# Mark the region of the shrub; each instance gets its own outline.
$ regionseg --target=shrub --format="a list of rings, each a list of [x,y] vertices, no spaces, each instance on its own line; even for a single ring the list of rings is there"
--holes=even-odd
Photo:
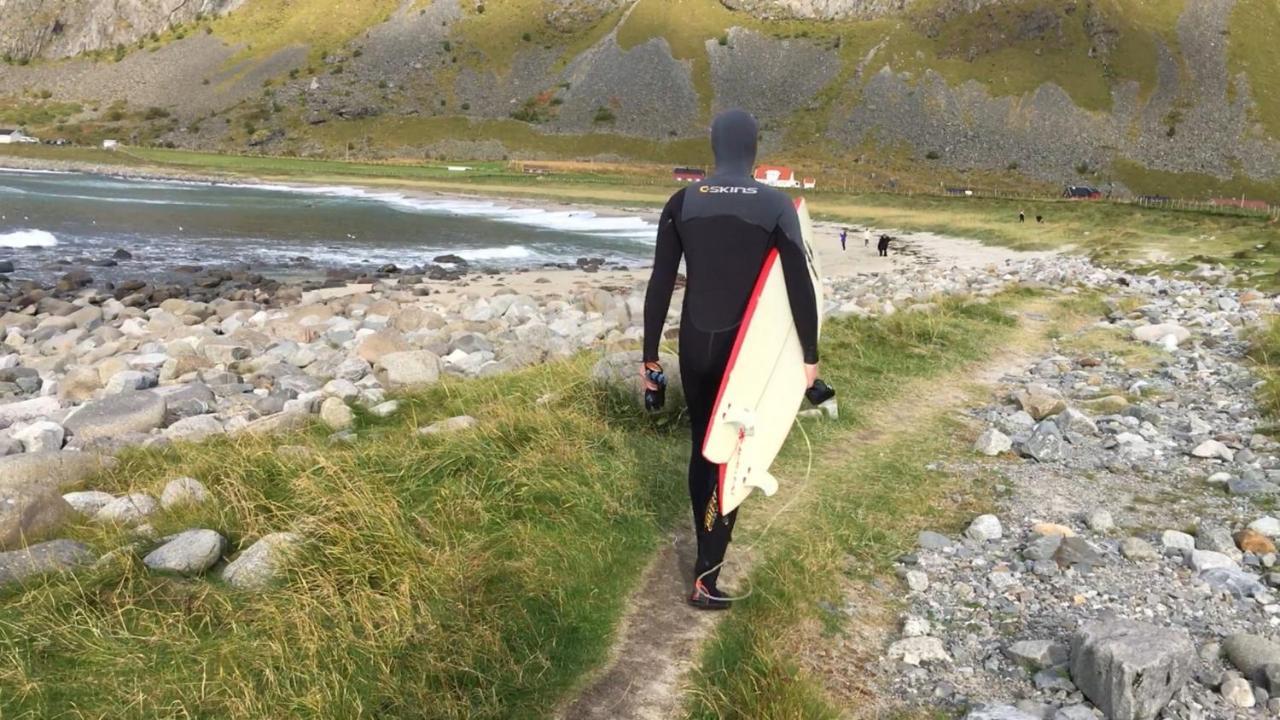
[[[524,32],[522,35],[522,40],[526,42],[531,42],[533,36],[528,32]]]
[[[472,108],[471,107],[469,102],[463,102],[460,107],[462,108],[460,109],[464,111],[468,111]]]
[[[929,150],[925,155],[926,159],[935,160],[940,158],[940,153],[934,150]]]
[[[363,53],[362,49],[358,48],[353,51],[352,56],[352,57],[357,58],[362,57]]]
[[[124,112],[119,109],[112,109],[107,112],[105,117],[108,122],[117,122],[123,120],[125,116]]]
[[[47,89],[43,89],[39,91],[38,96],[42,99],[48,99],[52,96],[52,92]]]
[[[123,44],[117,44],[114,50],[113,58],[117,62],[123,60],[126,55],[126,51]]]
[[[718,41],[719,46],[727,46],[729,43],[729,39],[726,33],[719,36]]]
[[[594,116],[593,121],[598,124],[613,123],[616,119],[616,115],[610,108],[603,106],[597,108]]]
[[[154,106],[147,109],[144,114],[144,120],[152,120],[169,117],[170,113],[166,109]]]

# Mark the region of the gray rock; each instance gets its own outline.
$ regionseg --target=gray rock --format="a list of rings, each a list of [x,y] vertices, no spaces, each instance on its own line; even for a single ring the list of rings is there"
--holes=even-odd
[[[1233,478],[1227,482],[1229,494],[1242,496],[1257,495],[1267,495],[1280,493],[1280,487],[1273,483],[1263,480],[1252,478]]]
[[[1108,533],[1115,529],[1115,525],[1114,520],[1110,512],[1106,510],[1096,510],[1086,515],[1086,525],[1093,531],[1099,533]]]
[[[1116,720],[1153,720],[1190,677],[1197,653],[1186,630],[1159,627],[1145,623],[1121,619],[1094,621],[1082,627],[1073,634],[1070,669],[1075,685],[1107,716]]]
[[[1229,661],[1248,679],[1259,684],[1264,684],[1266,680],[1265,669],[1267,665],[1280,665],[1280,644],[1257,635],[1239,633],[1227,637],[1223,642],[1223,649]]]
[[[1016,393],[1014,398],[1022,409],[1038,421],[1061,412],[1066,409],[1065,400],[1060,392],[1041,383],[1032,383]]]
[[[1012,644],[1005,649],[1005,654],[1011,659],[1027,669],[1035,671],[1064,664],[1069,661],[1070,650],[1067,646],[1048,640],[1024,640]]]
[[[1200,579],[1204,581],[1214,590],[1220,592],[1226,592],[1239,599],[1255,597],[1266,592],[1266,588],[1257,577],[1248,572],[1235,567],[1214,567],[1202,571],[1199,575]]]
[[[1269,516],[1264,516],[1254,521],[1248,525],[1249,530],[1253,530],[1273,539],[1280,538],[1280,519]]]
[[[222,572],[222,577],[228,584],[241,589],[258,591],[266,589],[278,580],[282,570],[292,553],[296,552],[300,544],[300,537],[292,533],[282,532],[264,536],[232,560]]]
[[[176,441],[187,442],[198,442],[216,435],[225,434],[226,430],[222,422],[214,414],[202,414],[183,418],[175,422],[164,430],[164,436]]]
[[[1044,720],[1040,717],[1023,711],[1011,705],[979,705],[972,709],[964,716],[964,720]]]
[[[950,662],[951,658],[945,649],[941,640],[933,637],[910,637],[892,643],[888,649],[888,657],[892,660],[899,660],[909,665],[919,666],[926,663],[941,663]]]
[[[642,351],[624,351],[605,355],[593,368],[591,377],[595,384],[624,394],[638,404],[642,404],[644,392],[643,380],[640,374],[643,356]],[[677,359],[673,356],[665,353],[658,356],[667,380],[666,402],[669,407],[678,407],[683,400]]]
[[[369,412],[376,417],[385,418],[394,414],[399,408],[399,402],[395,400],[392,400],[380,403],[371,408]]]
[[[1135,327],[1132,332],[1135,340],[1156,344],[1163,344],[1166,337],[1174,337],[1173,344],[1178,345],[1190,338],[1190,332],[1177,324],[1169,323],[1145,325]]]
[[[107,504],[116,498],[109,493],[98,491],[78,491],[64,494],[63,499],[77,512],[83,515],[91,517]]]
[[[209,495],[207,488],[198,480],[188,477],[180,477],[168,482],[162,492],[160,500],[161,506],[166,509],[185,504],[195,505],[203,503],[208,499]]]
[[[1092,709],[1083,704],[1077,704],[1058,709],[1053,715],[1052,720],[1096,720],[1097,717]]]
[[[984,542],[999,539],[1003,536],[1003,528],[998,518],[994,515],[984,514],[974,519],[964,533],[966,537],[979,542]]]
[[[1255,703],[1254,693],[1248,681],[1242,678],[1236,677],[1223,682],[1220,692],[1224,700],[1230,705],[1242,708],[1252,708]]]
[[[55,488],[48,485],[28,484],[22,485],[0,486],[0,550],[10,550],[22,547],[59,529],[72,514],[72,509]]]
[[[929,587],[929,579],[927,573],[919,570],[909,570],[903,574],[906,583],[911,591],[918,592],[925,592]]]
[[[477,420],[470,416],[457,416],[433,423],[418,430],[419,434],[425,436],[450,433],[472,428],[477,425]]]
[[[980,454],[988,456],[995,456],[1008,451],[1012,448],[1012,440],[999,430],[994,428],[989,428],[976,439],[974,446],[974,451]]]
[[[121,524],[136,524],[157,510],[159,506],[154,498],[144,493],[131,493],[124,496],[116,498],[99,510],[94,517],[94,521]]]
[[[1018,446],[1018,451],[1022,456],[1034,459],[1042,463],[1057,462],[1066,458],[1066,447],[1060,432],[1051,421],[1042,421],[1035,428],[1030,436]]]
[[[1036,673],[1033,677],[1033,683],[1037,689],[1044,691],[1074,692],[1077,688],[1070,679],[1068,671],[1064,665],[1059,667],[1047,668]]]
[[[1037,535],[1027,544],[1023,551],[1023,557],[1029,560],[1048,560],[1054,557],[1062,542],[1063,536],[1056,534]]]
[[[354,414],[350,407],[341,399],[337,397],[329,397],[322,403],[320,411],[320,418],[330,429],[342,431],[351,428],[354,423]]]
[[[66,419],[65,426],[79,442],[104,438],[111,438],[134,433],[146,433],[161,426],[165,420],[166,402],[160,395],[147,391],[123,393],[86,404]]]
[[[1205,440],[1194,448],[1191,452],[1192,456],[1204,459],[1218,458],[1230,462],[1234,457],[1233,451],[1224,444],[1216,440]]]
[[[1153,546],[1143,539],[1136,537],[1127,537],[1120,542],[1120,551],[1123,556],[1128,559],[1137,562],[1158,560],[1160,556]]]
[[[1081,536],[1063,537],[1060,546],[1054,556],[1055,561],[1061,566],[1066,567],[1078,565],[1093,566],[1102,562],[1102,555],[1095,547]]]
[[[95,559],[92,552],[85,544],[65,539],[61,539],[32,545],[24,549],[7,552],[0,552],[0,587],[19,582],[33,576],[50,572],[70,569],[90,564]]]
[[[1240,551],[1237,547],[1231,532],[1222,526],[1202,526],[1197,530],[1195,545],[1196,549],[1213,551],[1227,555],[1238,562],[1241,555]]]
[[[206,529],[188,530],[166,539],[165,543],[144,557],[142,562],[150,569],[190,576],[201,574],[218,562],[221,557],[226,544],[225,538],[215,531]]]
[[[1234,568],[1238,565],[1232,558],[1222,553],[1204,550],[1193,550],[1187,556],[1186,565],[1198,572],[1215,568]]]
[[[917,541],[917,545],[924,549],[939,550],[954,546],[954,543],[949,537],[932,531],[922,531],[918,534]]]
[[[52,421],[37,421],[13,433],[12,437],[21,443],[26,452],[35,452],[56,451],[62,448],[65,436],[65,432],[62,426]]]
[[[382,382],[389,387],[406,387],[427,385],[437,382],[441,369],[440,357],[423,349],[385,353],[378,359],[376,368]]]
[[[1265,688],[1273,697],[1280,696],[1280,663],[1271,663],[1263,666],[1262,673]]]
[[[1076,433],[1089,436],[1096,435],[1098,431],[1096,423],[1084,413],[1074,408],[1068,407],[1053,418],[1058,427],[1065,433]]]
[[[1166,549],[1171,548],[1179,550],[1191,551],[1195,549],[1195,538],[1188,534],[1179,531],[1167,530],[1161,534],[1161,543]]]
[[[33,483],[47,484],[62,489],[68,489],[97,473],[112,469],[117,463],[115,458],[94,453],[63,450],[20,454],[0,458],[0,486]]]

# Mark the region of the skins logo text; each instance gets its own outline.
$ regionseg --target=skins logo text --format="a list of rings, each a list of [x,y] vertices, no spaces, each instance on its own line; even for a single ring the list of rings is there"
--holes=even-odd
[[[698,193],[721,194],[744,194],[753,195],[758,193],[758,188],[752,187],[730,186],[714,186],[704,185],[699,187]]]

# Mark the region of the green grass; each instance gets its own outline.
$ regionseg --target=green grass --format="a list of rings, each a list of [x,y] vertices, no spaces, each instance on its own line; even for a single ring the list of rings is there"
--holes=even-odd
[[[1258,401],[1264,412],[1273,419],[1280,417],[1280,322],[1273,318],[1260,328],[1254,331],[1250,338],[1250,356],[1256,363],[1255,369],[1262,378],[1263,382],[1258,394]]]
[[[238,549],[265,533],[292,529],[310,540],[281,587],[262,594],[236,592],[214,579],[181,579],[153,574],[139,564],[149,545],[130,546],[122,532],[81,524],[69,533],[102,551],[124,547],[113,560],[73,576],[46,577],[5,593],[0,607],[0,678],[7,718],[296,717],[331,718],[380,717],[500,718],[545,716],[587,671],[602,662],[629,591],[668,527],[685,520],[684,460],[689,447],[682,423],[659,425],[586,382],[591,354],[496,379],[446,384],[414,397],[390,420],[359,419],[360,440],[352,447],[330,446],[318,430],[289,438],[231,441],[127,453],[120,466],[93,484],[111,491],[158,490],[166,480],[185,473],[206,482],[215,499],[201,508],[161,512],[152,522],[161,535],[190,527],[215,527]],[[903,379],[934,374],[980,352],[1011,322],[994,306],[947,304],[939,316],[901,315],[880,322],[834,320],[826,329],[827,376],[840,387],[846,419],[810,430],[816,441],[837,443],[868,403],[893,396]],[[422,439],[412,430],[428,421],[465,412],[482,419],[478,430],[441,438]],[[273,451],[286,442],[304,444],[314,453],[310,460],[284,459]],[[794,469],[800,452],[792,446],[784,461]],[[533,402],[548,392],[557,396],[548,406]]]
[[[327,718],[380,717],[496,718],[536,716],[552,705],[584,669],[601,661],[627,592],[672,518],[683,516],[684,431],[672,435],[594,389],[586,380],[591,355],[507,377],[439,386],[409,402],[398,416],[385,421],[364,420],[354,448],[329,447],[320,433],[284,439],[225,441],[158,452],[134,452],[95,485],[114,492],[137,489],[157,492],[166,480],[184,473],[205,481],[216,500],[199,509],[161,513],[153,523],[162,535],[190,527],[215,527],[241,548],[265,533],[289,529],[304,534],[311,544],[281,588],[262,594],[236,592],[213,579],[184,580],[150,573],[138,561],[147,548],[126,548],[115,561],[77,576],[44,578],[5,596],[0,608],[0,681],[7,718],[298,717]],[[413,428],[464,411],[483,419],[479,430],[445,438],[420,439]],[[102,551],[126,545],[123,533],[81,525],[71,533]],[[314,448],[311,461],[281,459],[272,450],[287,441]],[[553,391],[560,399],[538,407],[533,400]]]
[[[1227,45],[1228,68],[1232,76],[1242,72],[1247,76],[1251,91],[1250,97],[1256,105],[1254,119],[1260,123],[1269,137],[1280,137],[1280,69],[1280,46],[1276,43],[1275,29],[1280,26],[1280,6],[1269,0],[1239,0],[1233,9],[1229,25],[1229,41]]]
[[[915,531],[927,522],[930,527],[954,524],[957,511],[956,491],[965,485],[925,466],[945,454],[953,441],[955,420],[937,419],[942,407],[917,419],[911,428],[882,428],[891,439],[838,453],[823,450],[823,442],[839,444],[839,437],[872,421],[856,403],[854,412],[818,438],[819,456],[809,480],[809,495],[790,521],[780,521],[764,539],[763,559],[749,575],[754,595],[738,604],[717,630],[694,676],[689,711],[691,718],[840,718],[839,706],[829,698],[820,679],[806,671],[806,661],[823,636],[840,630],[840,622],[821,608],[820,602],[842,607],[850,571],[861,578],[887,573],[895,557],[910,548]],[[1014,322],[1003,310],[1024,298],[1016,294],[993,305],[967,305],[948,300],[938,316],[894,316],[882,322],[858,321],[859,337],[848,345],[836,339],[823,353],[830,366],[823,371],[838,380],[841,391],[857,397],[888,398],[901,391],[900,382],[933,376],[995,353]],[[791,446],[776,474],[783,478],[799,477],[808,459],[798,447]],[[766,504],[748,508],[756,518],[771,511]],[[751,542],[751,534],[742,531],[739,542]]]
[[[318,60],[326,54],[340,49],[371,26],[387,20],[400,5],[399,0],[258,0],[253,0],[240,9],[214,21],[212,26],[217,36],[232,45],[243,46],[237,58],[264,58],[289,47],[307,46],[313,61]]]

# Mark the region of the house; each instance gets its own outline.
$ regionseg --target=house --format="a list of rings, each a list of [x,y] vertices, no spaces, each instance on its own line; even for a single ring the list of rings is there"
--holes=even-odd
[[[810,177],[805,177],[802,182],[803,189],[812,189],[816,188],[816,178]]]
[[[963,187],[947,187],[945,190],[946,194],[950,196],[957,196],[970,197],[974,194],[972,189]]]
[[[784,166],[774,166],[762,165],[755,168],[754,179],[763,184],[775,187],[788,188],[800,187],[800,183],[796,180],[794,172],[791,168]]]
[[[39,141],[27,135],[20,129],[0,128],[0,144],[35,143]]]
[[[1096,200],[1102,198],[1102,193],[1095,188],[1084,186],[1067,186],[1064,190],[1062,197],[1070,199]]]
[[[672,170],[673,179],[680,182],[698,182],[706,178],[705,170],[699,168],[685,167],[677,167]]]
[[[119,144],[117,140],[111,139],[104,139],[102,144],[103,149],[116,149]]]

